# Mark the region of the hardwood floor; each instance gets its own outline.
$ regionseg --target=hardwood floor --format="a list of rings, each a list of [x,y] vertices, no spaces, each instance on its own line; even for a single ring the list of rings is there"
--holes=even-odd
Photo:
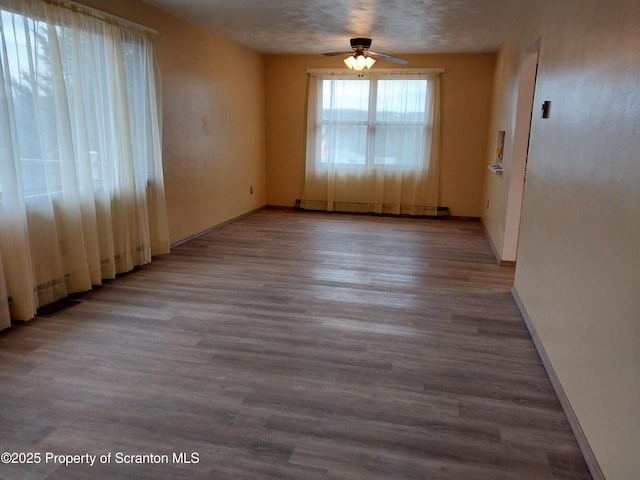
[[[1,480],[31,479],[447,479],[589,479],[590,475],[510,293],[514,268],[497,266],[478,221],[414,219],[263,210],[173,249],[171,254],[80,297],[81,303],[51,318],[38,318],[0,335],[0,451],[41,453],[40,464],[0,464]],[[45,454],[96,454],[95,464],[59,465]],[[121,460],[155,460],[161,463],[117,463]],[[193,463],[174,461],[174,451]]]

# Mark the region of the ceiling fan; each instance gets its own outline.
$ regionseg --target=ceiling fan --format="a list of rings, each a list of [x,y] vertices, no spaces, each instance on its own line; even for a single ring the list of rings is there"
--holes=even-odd
[[[406,64],[409,62],[405,59],[395,57],[382,53],[373,52],[369,50],[372,42],[371,38],[350,38],[350,44],[353,52],[330,52],[322,54],[326,56],[348,55],[343,62],[350,68],[356,70],[362,70],[366,67],[368,70],[374,64],[377,59],[382,59],[401,64]]]

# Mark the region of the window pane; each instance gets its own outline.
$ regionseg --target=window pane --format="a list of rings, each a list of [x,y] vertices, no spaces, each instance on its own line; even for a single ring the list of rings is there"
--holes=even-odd
[[[24,195],[28,197],[45,194],[53,186],[59,186],[61,181],[59,165],[59,155],[55,130],[56,122],[52,75],[49,61],[47,25],[7,11],[1,11],[4,50],[0,53],[0,60],[6,68],[4,76],[11,81],[12,106],[15,117],[16,148],[19,153],[20,171]],[[42,130],[43,125],[54,125],[53,129]]]
[[[118,178],[117,167],[113,160],[118,157],[117,146],[100,140],[106,135],[116,135],[117,125],[109,119],[114,105],[107,86],[112,79],[115,57],[100,30],[76,29],[59,25],[51,26],[44,22],[6,11],[0,11],[5,49],[0,49],[0,61],[5,68],[4,75],[11,80],[12,105],[15,118],[17,148],[24,198],[34,198],[61,192],[63,188],[63,171],[74,173],[79,178],[91,178],[96,192],[114,186]],[[145,77],[147,65],[147,46],[133,34],[123,38],[124,74],[130,93],[130,114],[137,182],[146,184],[147,164],[155,158],[147,151],[151,127],[145,119],[149,114],[147,84],[138,80]],[[75,169],[63,169],[61,163],[75,162]],[[68,126],[69,130],[59,128],[61,123]]]
[[[352,165],[366,165],[367,125],[324,125],[321,130],[321,163],[341,164]]]
[[[416,79],[408,80],[378,80],[376,111],[376,121],[385,122],[425,122],[426,110],[427,80],[420,80]]]
[[[323,90],[322,97],[322,112],[321,117],[323,122],[331,121],[350,122],[367,121],[368,117],[369,101],[369,81],[352,79],[350,80],[323,80],[322,85]]]
[[[425,128],[421,125],[386,125],[376,127],[376,134],[374,140],[374,164],[379,165],[400,165],[404,166],[419,165],[423,163],[425,158]]]

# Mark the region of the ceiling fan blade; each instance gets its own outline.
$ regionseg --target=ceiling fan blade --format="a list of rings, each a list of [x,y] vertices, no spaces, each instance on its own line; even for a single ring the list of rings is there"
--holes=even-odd
[[[352,50],[351,52],[330,52],[324,53],[321,55],[327,56],[331,56],[346,55],[353,54]]]
[[[367,54],[375,59],[382,59],[386,60],[400,64],[407,64],[408,60],[402,58],[396,57],[382,53],[378,53],[369,51]]]

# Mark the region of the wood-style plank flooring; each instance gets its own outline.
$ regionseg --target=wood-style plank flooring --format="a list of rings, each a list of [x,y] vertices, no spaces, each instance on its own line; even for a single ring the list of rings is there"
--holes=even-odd
[[[41,453],[41,463],[28,465],[0,464],[0,479],[356,479],[504,480],[589,479],[590,475],[510,293],[514,269],[497,266],[478,221],[416,219],[316,213],[266,209],[253,214],[173,249],[171,253],[80,297],[81,303],[51,318],[38,318],[0,335],[0,451]],[[45,460],[45,453],[98,455],[95,465],[65,466]],[[118,464],[115,455],[143,455],[164,463]],[[174,462],[173,453],[183,453],[194,463]],[[110,454],[112,460],[100,463],[99,456]]]

